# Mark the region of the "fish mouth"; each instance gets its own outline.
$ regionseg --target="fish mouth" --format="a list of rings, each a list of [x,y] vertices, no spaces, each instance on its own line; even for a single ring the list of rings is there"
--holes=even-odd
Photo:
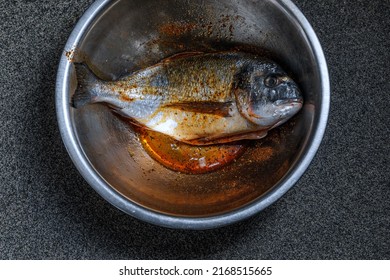
[[[279,106],[289,105],[290,106],[302,106],[303,102],[303,99],[301,98],[288,98],[290,99],[276,100],[278,101],[274,102],[274,105]]]

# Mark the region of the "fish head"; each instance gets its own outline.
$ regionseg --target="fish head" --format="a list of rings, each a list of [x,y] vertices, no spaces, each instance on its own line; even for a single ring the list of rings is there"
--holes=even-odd
[[[251,65],[238,75],[239,82],[236,85],[236,89],[235,93],[238,108],[241,114],[250,121],[260,126],[271,128],[281,125],[297,113],[302,108],[303,102],[302,94],[297,85],[279,66],[272,62],[269,62],[256,65]]]

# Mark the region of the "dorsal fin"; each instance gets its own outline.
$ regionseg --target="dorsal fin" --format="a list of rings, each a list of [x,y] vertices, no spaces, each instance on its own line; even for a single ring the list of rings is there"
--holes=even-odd
[[[184,58],[189,57],[191,57],[199,55],[204,54],[203,52],[191,51],[193,52],[187,51],[189,52],[183,52],[175,54],[166,58],[161,61],[161,63],[168,63],[175,60]]]
[[[210,102],[202,101],[200,102],[182,102],[167,104],[163,106],[165,107],[174,108],[179,110],[198,113],[209,114],[215,115],[223,117],[231,117],[230,110],[232,103],[231,101],[227,102]]]

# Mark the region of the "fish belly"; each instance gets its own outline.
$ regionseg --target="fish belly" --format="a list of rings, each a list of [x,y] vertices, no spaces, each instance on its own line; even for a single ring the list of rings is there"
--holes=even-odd
[[[146,120],[142,120],[146,128],[168,135],[179,141],[191,143],[199,139],[204,139],[204,144],[208,144],[210,142],[218,142],[217,139],[225,139],[232,135],[235,135],[255,131],[257,128],[240,115],[237,109],[233,109],[231,116],[225,117],[212,114],[206,114],[194,112],[188,112],[173,108],[158,110],[158,112]]]

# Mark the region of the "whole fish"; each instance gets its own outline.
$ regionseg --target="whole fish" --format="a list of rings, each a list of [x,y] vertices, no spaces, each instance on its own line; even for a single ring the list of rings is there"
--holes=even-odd
[[[280,125],[288,120],[301,109],[303,102],[302,95],[296,84],[276,63],[253,54],[238,52],[222,52],[218,53],[182,53],[168,58],[150,67],[138,71],[115,81],[104,81],[99,79],[83,64],[75,64],[78,83],[76,91],[72,98],[72,105],[76,108],[92,103],[106,103],[114,110],[122,115],[131,119],[133,123],[148,129],[168,135],[179,141],[195,145],[203,145],[223,143],[245,139],[259,139],[267,135],[269,130]]]

